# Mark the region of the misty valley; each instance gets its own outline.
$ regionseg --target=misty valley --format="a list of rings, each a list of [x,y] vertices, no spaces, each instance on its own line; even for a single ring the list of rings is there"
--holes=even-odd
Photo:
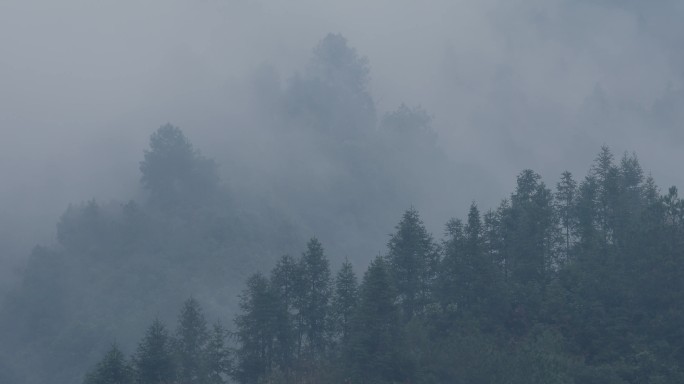
[[[530,137],[491,129],[508,124],[511,115],[532,126],[549,120],[517,109],[522,98],[494,86],[488,98],[507,97],[501,116],[487,113],[465,118],[485,139],[446,134],[435,127],[438,117],[418,103],[388,104],[373,92],[371,76],[386,77],[340,33],[327,33],[318,40],[282,79],[275,67],[249,62],[255,68],[229,107],[196,93],[187,83],[187,100],[197,97],[203,131],[160,117],[135,144],[103,138],[112,154],[125,145],[140,149],[125,177],[104,170],[89,182],[136,180],[126,197],[95,196],[63,206],[58,221],[29,224],[54,228],[52,239],[37,236],[30,251],[20,258],[0,260],[0,352],[0,384],[321,384],[410,384],[455,383],[548,384],[684,384],[684,202],[675,186],[663,188],[634,152],[614,153],[611,140],[555,169],[555,179],[545,176],[561,161],[536,161],[541,170],[518,166],[528,147],[557,160],[556,141],[572,146],[588,137],[526,131]],[[628,120],[651,123],[660,109],[675,122],[680,90],[647,111],[626,103],[611,105],[598,85],[580,107],[592,122],[612,124],[606,116],[630,110]],[[15,253],[10,209],[2,207],[0,253]],[[463,99],[481,109],[477,87],[466,77],[448,80],[472,93]],[[498,66],[491,77],[501,84],[518,81],[520,73]],[[210,71],[209,62],[178,59],[180,55],[163,57],[193,68]],[[488,142],[512,145],[495,158],[485,159]],[[93,149],[76,173],[108,156]],[[146,121],[152,99],[125,119]],[[472,150],[461,158],[450,153],[451,139]],[[279,40],[274,50],[288,57],[302,54]],[[547,26],[549,15],[541,12],[524,23]],[[251,13],[261,5],[247,1],[233,6]],[[159,108],[163,113],[187,106],[175,100]],[[97,189],[86,183],[68,186],[88,193]],[[131,154],[111,158],[130,166]],[[483,13],[508,26],[493,10]],[[504,44],[526,51],[514,38]],[[491,163],[506,176],[490,175]],[[469,69],[468,59],[454,61]],[[680,172],[663,166],[661,173]]]

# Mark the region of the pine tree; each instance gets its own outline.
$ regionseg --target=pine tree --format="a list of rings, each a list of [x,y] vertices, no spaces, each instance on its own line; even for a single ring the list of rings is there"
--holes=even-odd
[[[144,159],[140,164],[141,180],[144,187],[149,191],[152,203],[167,210],[196,203],[201,200],[211,198],[218,189],[219,180],[214,161],[203,156],[190,142],[179,128],[167,123],[150,136],[150,150],[145,150]]]
[[[436,279],[439,262],[439,256],[438,249],[431,236],[427,231],[416,210],[412,208],[405,212],[400,222],[396,227],[396,233],[392,235],[388,244],[389,251],[388,260],[396,285],[399,301],[401,305],[404,320],[408,321],[417,313],[421,312],[425,305],[429,302]]]
[[[246,288],[240,298],[240,313],[235,317],[237,347],[236,354],[236,366],[233,375],[238,382],[246,384],[257,384],[279,369],[285,369],[290,362],[285,360],[288,355],[287,351],[290,347],[288,337],[282,333],[283,324],[287,323],[287,314],[285,308],[278,295],[270,286],[269,281],[262,274],[258,273],[248,279]]]
[[[477,205],[472,203],[468,215],[468,221],[464,231],[465,235],[465,262],[463,268],[462,279],[466,282],[464,294],[464,303],[470,307],[475,314],[483,318],[497,310],[495,303],[499,295],[498,289],[500,281],[494,260],[485,252],[484,235],[484,228]]]
[[[485,244],[484,227],[477,207],[474,202],[469,209],[467,225],[463,226],[460,221],[453,219],[448,223],[448,234],[450,238],[444,243],[444,254],[439,272],[440,291],[438,296],[442,305],[446,309],[448,314],[456,310],[461,313],[484,319],[495,311],[495,299],[498,294],[499,279],[496,262],[489,252],[486,252]]]
[[[608,147],[604,145],[594,161],[590,174],[596,182],[597,190],[595,207],[599,238],[599,244],[602,250],[604,257],[607,253],[608,247],[612,242],[614,218],[615,200],[618,193],[617,189],[618,187],[618,171],[613,162],[614,156]]]
[[[461,294],[463,290],[461,286],[463,282],[459,277],[462,272],[465,248],[464,230],[462,220],[452,218],[446,225],[446,235],[449,237],[444,242],[442,249],[444,254],[440,265],[438,277],[437,288],[435,291],[435,295],[439,302],[445,307],[451,306],[456,309],[462,302]]]
[[[573,238],[577,224],[577,219],[575,207],[577,196],[577,184],[569,171],[564,171],[561,177],[561,181],[557,183],[555,196],[556,206],[556,210],[559,216],[564,238],[564,249],[565,259],[568,259]]]
[[[644,180],[643,171],[635,154],[629,156],[625,153],[620,162],[618,169],[618,185],[614,216],[615,239],[616,245],[621,253],[638,253],[640,250],[637,243],[641,217],[648,204],[644,198]]]
[[[299,263],[290,255],[285,255],[280,258],[271,272],[270,279],[272,288],[279,294],[282,301],[290,313],[294,315],[294,307],[298,293],[297,291],[301,286],[301,272]]]
[[[115,344],[110,349],[96,366],[94,370],[87,375],[84,384],[133,384],[134,380],[133,370],[132,369],[126,360],[123,354]]]
[[[335,283],[335,288],[332,307],[335,320],[335,332],[342,344],[347,341],[350,330],[352,317],[357,305],[358,297],[358,284],[357,279],[350,262],[346,259],[336,276]]]
[[[172,349],[172,341],[166,328],[160,320],[156,319],[148,329],[143,339],[139,344],[135,355],[133,361],[138,383],[145,384],[162,384],[173,383],[176,376],[176,367],[173,360]]]
[[[506,266],[510,274],[508,281],[513,307],[508,326],[515,332],[526,332],[540,313],[545,287],[550,281],[557,264],[556,254],[558,235],[558,230],[551,192],[541,180],[541,176],[530,170],[525,170],[518,175],[516,191],[511,197],[511,207],[506,211],[503,231],[507,248]]]
[[[181,382],[194,383],[202,384],[208,382],[208,374],[206,369],[204,356],[209,337],[206,321],[199,304],[194,298],[189,298],[184,304],[179,316],[174,347],[177,358],[178,372],[178,377]]]
[[[210,333],[204,356],[205,359],[204,364],[206,370],[207,380],[207,384],[224,384],[228,382],[228,377],[231,372],[232,367],[232,363],[230,355],[230,351],[226,343],[229,333],[218,321],[213,327]]]
[[[578,191],[578,197],[576,206],[577,216],[577,233],[582,250],[580,254],[584,255],[589,253],[593,250],[598,247],[600,237],[598,229],[597,207],[598,185],[595,177],[588,175],[580,185]]]
[[[385,383],[404,382],[408,375],[406,362],[403,356],[403,339],[400,321],[400,309],[395,303],[396,293],[393,287],[390,269],[388,264],[383,257],[377,257],[371,264],[365,274],[359,293],[359,306],[354,318],[348,346],[345,355],[348,368],[345,372],[353,382],[374,383]]]
[[[289,255],[285,255],[280,258],[271,272],[270,277],[270,287],[277,296],[282,306],[282,314],[283,318],[279,326],[279,337],[281,341],[283,357],[283,361],[287,361],[289,366],[297,357],[301,350],[303,329],[302,320],[298,305],[300,301],[302,286],[301,280],[302,276],[300,263]]]
[[[530,170],[525,170],[518,176],[516,192],[512,195],[510,214],[514,222],[513,226],[508,228],[509,232],[512,236],[511,240],[515,241],[515,257],[511,262],[511,271],[519,283],[525,284],[529,282],[541,284],[545,281],[547,273],[553,267],[556,236],[555,214],[553,208],[551,191],[541,181],[541,176]]]
[[[307,251],[303,254],[300,262],[301,280],[301,289],[299,293],[298,308],[302,319],[303,333],[306,343],[306,354],[311,358],[318,358],[325,352],[328,342],[327,338],[329,327],[329,318],[331,291],[331,280],[329,264],[321,244],[316,238],[312,238],[307,245]]]

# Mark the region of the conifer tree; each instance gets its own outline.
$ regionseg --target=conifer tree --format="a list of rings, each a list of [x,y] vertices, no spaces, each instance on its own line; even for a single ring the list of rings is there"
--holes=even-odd
[[[450,312],[455,311],[484,319],[489,314],[496,310],[494,303],[498,294],[497,289],[500,282],[497,273],[496,262],[485,248],[484,227],[477,206],[472,203],[468,215],[468,220],[465,226],[458,220],[452,219],[447,226],[447,232],[450,237],[444,244],[444,254],[439,272],[440,292],[438,296],[442,305]]]
[[[439,255],[437,247],[420,218],[416,209],[412,208],[405,212],[388,244],[389,251],[388,260],[396,285],[399,301],[402,308],[404,321],[409,321],[415,314],[420,312],[429,301],[435,284],[439,262]]]
[[[110,349],[96,366],[94,370],[87,375],[84,384],[134,384],[134,379],[133,370],[126,360],[123,354],[115,344]]]
[[[231,372],[232,364],[229,347],[225,344],[230,333],[224,328],[222,324],[217,322],[214,325],[210,333],[206,349],[204,356],[205,360],[205,366],[208,384],[224,384],[228,382],[228,377]]]
[[[569,257],[570,250],[574,234],[576,230],[577,223],[577,219],[575,207],[577,196],[577,184],[569,171],[564,171],[561,177],[561,181],[557,183],[555,196],[556,206],[556,210],[559,216],[564,238],[564,248],[565,260]]]
[[[554,269],[557,264],[555,252],[557,248],[558,230],[551,192],[541,180],[541,176],[531,170],[525,170],[518,175],[516,191],[512,194],[510,208],[506,210],[503,228],[507,250],[506,267],[509,273],[508,283],[513,307],[509,320],[509,328],[515,332],[526,332],[540,313],[545,287],[550,281]]]
[[[272,288],[278,293],[283,303],[287,308],[288,312],[294,315],[294,307],[298,293],[297,291],[301,286],[301,272],[299,263],[290,255],[284,255],[277,261],[276,265],[271,272],[270,279]]]
[[[578,191],[578,197],[576,206],[577,216],[577,231],[580,244],[582,248],[581,254],[584,255],[591,252],[598,247],[599,241],[597,210],[598,183],[595,177],[588,175],[580,185]]]
[[[604,256],[607,254],[608,246],[612,241],[614,219],[615,197],[617,196],[618,180],[618,171],[613,162],[614,156],[608,147],[604,145],[594,161],[590,174],[596,182],[597,189],[595,207],[599,238],[599,245]]]
[[[284,361],[292,362],[301,351],[302,335],[303,330],[302,319],[299,308],[302,286],[301,280],[302,276],[300,263],[289,255],[285,255],[280,258],[271,272],[270,277],[270,287],[277,296],[279,301],[282,306],[282,314],[283,318],[279,325],[279,337],[281,341],[283,357]]]
[[[328,342],[327,338],[329,327],[330,316],[331,280],[329,264],[321,244],[316,238],[312,238],[307,244],[307,249],[302,256],[300,263],[300,269],[301,277],[300,281],[301,287],[299,291],[298,307],[303,326],[302,333],[306,342],[305,349],[310,358],[315,358],[325,352]]]
[[[271,288],[268,280],[262,274],[258,273],[251,276],[247,282],[247,287],[243,292],[240,298],[240,312],[235,319],[236,330],[235,335],[238,346],[236,352],[236,366],[233,375],[238,382],[246,384],[255,384],[260,382],[277,370],[287,368],[290,362],[286,360],[290,344],[287,334],[282,333],[282,325],[286,323],[287,318],[285,308],[276,292]]]
[[[190,142],[179,128],[167,123],[153,133],[150,138],[150,149],[145,151],[144,160],[140,163],[141,181],[143,185],[150,193],[151,203],[167,210],[175,209],[179,206],[195,205],[199,200],[212,198],[219,186],[219,180],[214,161],[203,156]]]
[[[461,287],[462,281],[460,278],[464,258],[465,244],[463,224],[461,220],[452,218],[446,225],[446,236],[448,236],[443,245],[443,256],[439,270],[437,287],[435,296],[444,307],[451,305],[455,310],[462,301],[461,295],[463,290]]]
[[[400,322],[400,309],[395,303],[396,294],[392,282],[391,272],[388,264],[383,257],[377,257],[371,264],[365,274],[359,293],[359,305],[353,323],[350,339],[345,355],[348,368],[345,372],[353,382],[376,383],[386,383],[403,382],[408,376],[406,362],[403,356],[403,339]]]
[[[189,298],[184,304],[179,316],[174,347],[177,358],[178,377],[181,382],[196,383],[206,383],[208,380],[208,375],[205,363],[205,353],[209,337],[209,333],[205,319],[199,304],[194,298]]]
[[[335,320],[335,333],[343,345],[347,341],[350,330],[352,317],[357,305],[358,295],[357,279],[350,262],[346,259],[336,276],[335,283],[335,287],[332,307]]]
[[[499,295],[498,288],[500,283],[495,262],[485,250],[484,237],[484,228],[477,205],[472,202],[468,215],[468,221],[464,231],[465,237],[464,252],[465,258],[461,276],[464,281],[464,304],[468,305],[477,316],[485,317],[498,309],[494,307]]]
[[[636,257],[634,254],[642,250],[637,243],[640,222],[642,214],[646,208],[647,204],[644,198],[644,180],[643,171],[635,154],[629,156],[625,153],[621,159],[618,169],[618,180],[617,193],[614,216],[615,243],[620,253],[632,253],[631,257]]]
[[[518,175],[516,191],[512,196],[510,213],[512,221],[508,230],[514,243],[515,256],[511,261],[511,270],[518,283],[526,284],[531,283],[540,284],[544,282],[547,272],[553,267],[556,236],[555,216],[552,201],[552,195],[550,191],[541,180],[541,176],[531,170],[525,170]]]
[[[143,384],[162,384],[171,383],[175,380],[176,374],[176,367],[174,363],[172,352],[172,341],[167,329],[160,320],[156,319],[148,329],[143,339],[139,344],[135,355],[133,358],[133,363],[137,378],[137,382]]]

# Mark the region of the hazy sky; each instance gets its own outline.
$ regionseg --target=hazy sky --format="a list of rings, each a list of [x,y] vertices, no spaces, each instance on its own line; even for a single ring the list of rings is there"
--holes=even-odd
[[[284,83],[294,72],[303,70],[315,44],[329,32],[340,33],[370,62],[373,94],[381,114],[403,103],[422,106],[432,114],[441,145],[453,161],[480,167],[502,187],[489,196],[505,197],[511,191],[518,171],[533,167],[552,186],[565,168],[583,176],[602,143],[610,145],[618,156],[624,151],[636,151],[645,169],[652,171],[660,186],[684,185],[681,167],[684,136],[684,1],[541,0],[415,1],[404,0],[352,1],[145,0],[141,1],[43,0],[1,0],[0,5],[0,209],[0,241],[16,242],[18,253],[28,244],[49,240],[56,219],[69,202],[78,202],[94,197],[100,200],[136,196],[137,168],[150,133],[167,121],[179,126],[207,155],[223,159],[222,151],[235,150],[247,156],[255,151],[238,151],[243,143],[256,144],[261,138],[252,135],[250,112],[252,78],[259,68],[271,66]],[[495,199],[485,197],[485,208],[496,203]]]

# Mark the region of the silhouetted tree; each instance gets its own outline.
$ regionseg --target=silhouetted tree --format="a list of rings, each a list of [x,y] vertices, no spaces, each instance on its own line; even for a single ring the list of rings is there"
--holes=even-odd
[[[343,345],[347,340],[350,330],[352,318],[357,306],[358,296],[358,284],[357,279],[350,262],[346,259],[337,274],[335,280],[335,286],[332,304],[332,310],[335,321],[335,327],[334,332],[337,336]]]
[[[432,237],[427,231],[416,210],[412,208],[405,212],[388,244],[389,251],[387,259],[396,283],[399,302],[401,306],[404,320],[408,321],[429,302],[437,274],[439,255],[437,247],[433,241]]]
[[[189,298],[184,304],[179,316],[174,347],[177,360],[178,377],[181,382],[204,384],[208,382],[208,372],[206,364],[206,350],[209,339],[209,333],[205,319],[199,304],[194,298]]]
[[[349,47],[345,38],[338,34],[328,34],[314,49],[308,70],[302,75],[293,78],[288,89],[287,108],[291,116],[320,132],[325,133],[337,138],[346,139],[356,138],[368,132],[375,123],[375,106],[369,91],[369,71],[367,59],[359,56],[355,49]]]
[[[406,361],[403,355],[403,339],[400,318],[400,308],[395,304],[396,298],[396,292],[393,287],[390,267],[383,257],[377,257],[371,264],[365,274],[359,293],[359,306],[354,318],[349,342],[346,353],[346,358],[348,369],[343,372],[356,382],[373,383],[390,383],[401,382],[408,377]]]
[[[258,273],[248,278],[247,287],[243,292],[240,301],[240,312],[235,319],[236,330],[235,334],[237,343],[235,367],[233,374],[238,382],[246,384],[259,383],[273,373],[281,369],[286,369],[289,362],[283,359],[288,355],[289,339],[282,332],[282,325],[286,324],[287,316],[286,311],[276,292],[271,288],[268,279]]]
[[[179,206],[197,205],[199,201],[213,197],[218,187],[218,178],[214,161],[204,157],[192,145],[180,129],[169,124],[161,127],[150,136],[150,149],[145,151],[144,160],[140,163],[141,179],[142,184],[150,193],[151,202],[165,209],[175,209]]]
[[[98,362],[94,370],[87,375],[84,381],[84,384],[134,384],[134,374],[133,370],[125,358],[123,354],[116,345],[113,345],[100,362]]]
[[[564,249],[565,259],[569,257],[572,241],[576,232],[577,222],[577,216],[575,207],[577,198],[577,184],[568,170],[562,173],[561,181],[557,183],[555,196],[556,206],[563,232],[565,246]]]
[[[328,343],[327,336],[329,335],[330,315],[331,279],[328,261],[321,244],[316,238],[312,238],[307,244],[307,251],[303,254],[300,262],[301,284],[297,306],[302,319],[303,333],[306,343],[306,353],[311,359],[324,354]]]
[[[133,358],[133,363],[138,383],[145,384],[169,384],[175,381],[177,369],[174,363],[172,348],[172,341],[165,326],[156,318],[137,347],[136,353]]]
[[[232,369],[232,362],[229,348],[226,342],[229,336],[229,332],[219,323],[215,323],[209,335],[208,341],[204,355],[205,361],[204,360],[208,384],[224,384],[228,382],[228,378]]]

